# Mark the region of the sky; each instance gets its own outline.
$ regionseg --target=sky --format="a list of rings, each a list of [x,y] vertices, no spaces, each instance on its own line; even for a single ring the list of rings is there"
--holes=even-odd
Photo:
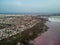
[[[0,13],[60,13],[60,0],[0,0]]]

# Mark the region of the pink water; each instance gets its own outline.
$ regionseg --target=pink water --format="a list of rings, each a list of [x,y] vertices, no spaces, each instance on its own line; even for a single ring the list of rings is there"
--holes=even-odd
[[[34,45],[60,45],[60,22],[47,22],[46,24],[49,28],[47,32],[43,33],[42,35],[37,37],[34,41]]]

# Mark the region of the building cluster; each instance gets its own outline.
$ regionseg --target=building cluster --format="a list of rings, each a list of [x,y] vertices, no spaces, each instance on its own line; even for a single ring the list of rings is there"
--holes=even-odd
[[[36,16],[6,16],[2,18],[0,16],[0,40],[11,36],[16,34],[22,31],[24,31],[24,30],[32,27],[40,21]]]
[[[15,28],[16,26],[12,24],[6,24],[0,23],[0,40],[7,38],[16,34],[20,32]]]

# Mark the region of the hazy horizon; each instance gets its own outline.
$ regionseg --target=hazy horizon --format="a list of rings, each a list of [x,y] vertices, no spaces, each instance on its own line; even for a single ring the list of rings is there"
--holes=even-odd
[[[35,13],[48,14],[53,14],[58,13],[56,14],[60,13],[60,0],[0,0],[0,13]]]

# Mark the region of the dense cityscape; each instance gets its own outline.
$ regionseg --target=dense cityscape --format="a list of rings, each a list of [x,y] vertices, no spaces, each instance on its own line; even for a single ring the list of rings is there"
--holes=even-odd
[[[34,45],[34,40],[43,33],[47,31],[49,28],[45,23],[47,22],[51,22],[49,23],[54,22],[52,23],[56,22],[60,22],[60,16],[53,16],[55,15],[51,16],[47,16],[46,14],[46,16],[42,15],[44,16],[40,15],[15,15],[11,14],[13,15],[0,15],[0,44],[3,45]]]
[[[39,28],[43,30],[46,30],[45,28],[46,28],[46,26],[42,29],[42,26],[44,22],[46,22],[47,19],[40,18],[39,16],[32,16],[30,15],[28,16],[28,15],[26,15],[24,16],[24,15],[23,16],[21,15],[20,16],[0,16],[0,42],[2,40],[4,41],[3,39],[8,39],[9,40],[8,38],[9,38],[19,33],[20,36],[19,37],[20,37],[20,39],[22,41],[24,38],[27,38],[22,35],[25,35],[26,33],[30,35],[32,35],[32,32],[31,31],[29,31],[29,28],[31,30],[31,28],[33,28],[33,27],[35,28],[34,26],[40,24],[41,27]],[[25,34],[24,33],[25,31],[29,31],[28,33],[26,32]],[[38,33],[36,31],[37,28],[36,27],[35,32]],[[34,31],[34,29],[32,29],[32,31]],[[21,36],[23,39],[21,39]],[[36,26],[39,27],[39,26]],[[29,38],[29,39],[31,39]],[[39,31],[38,31],[39,32]],[[30,33],[29,33],[30,32]],[[36,35],[36,34],[35,34]],[[32,36],[33,37],[33,36]],[[3,44],[2,44],[3,45]],[[5,44],[4,44],[5,45]]]

